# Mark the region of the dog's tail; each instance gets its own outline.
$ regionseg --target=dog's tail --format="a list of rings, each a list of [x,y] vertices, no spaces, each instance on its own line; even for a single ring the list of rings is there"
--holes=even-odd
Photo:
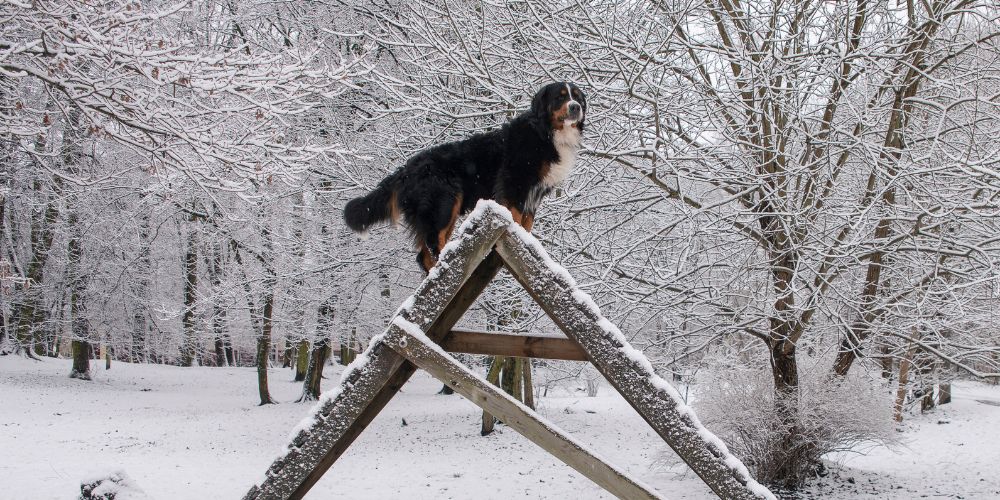
[[[398,210],[395,204],[395,194],[398,181],[398,172],[392,174],[381,181],[375,189],[366,195],[350,200],[344,208],[344,221],[355,232],[364,233],[375,224],[391,219],[395,220],[398,216]]]

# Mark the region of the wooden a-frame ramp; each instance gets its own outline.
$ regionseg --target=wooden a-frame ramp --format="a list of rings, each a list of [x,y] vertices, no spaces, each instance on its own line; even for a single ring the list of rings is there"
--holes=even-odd
[[[243,500],[302,498],[342,454],[419,367],[435,377],[616,496],[628,499],[661,498],[656,492],[607,463],[559,429],[454,359],[442,347],[456,346],[456,351],[564,359],[588,359],[666,442],[716,494],[725,499],[776,498],[752,478],[745,467],[716,436],[702,426],[671,385],[655,374],[647,359],[628,344],[621,332],[604,318],[595,303],[580,289],[564,269],[553,262],[535,238],[513,223],[509,212],[497,203],[481,201],[443,251],[437,265],[395,315],[386,331],[372,339],[368,348],[346,370],[339,387],[326,392],[309,417],[302,422],[283,455],[274,461],[261,484],[253,486]],[[504,263],[516,279],[571,340],[469,332],[452,329]]]

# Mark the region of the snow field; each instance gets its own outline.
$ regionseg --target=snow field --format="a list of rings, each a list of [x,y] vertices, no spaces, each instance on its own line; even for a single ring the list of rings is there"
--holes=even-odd
[[[300,384],[291,382],[291,370],[273,369],[270,374],[272,395],[283,404],[260,407],[255,405],[255,377],[253,368],[193,368],[115,363],[109,372],[94,364],[95,381],[89,382],[68,379],[70,361],[47,359],[37,362],[9,356],[0,358],[0,475],[5,478],[0,500],[73,499],[83,478],[121,468],[151,498],[238,499],[286,445],[290,429],[306,415],[312,405],[291,403],[299,394]],[[460,397],[435,395],[441,384],[420,371],[310,493],[310,498],[388,499],[612,498],[592,483],[503,425],[493,436],[479,437],[480,410]],[[845,463],[831,468],[832,474],[813,483],[801,497],[827,499],[1000,498],[1000,388],[971,383],[955,384],[954,402],[925,415],[911,415],[903,426],[908,444],[897,451],[878,448],[829,458]],[[673,461],[662,442],[620,396],[604,386],[596,399],[561,390],[553,397],[539,398],[540,413],[594,450],[671,499],[708,499],[714,497],[695,475]],[[328,367],[324,388],[332,390],[344,367]]]

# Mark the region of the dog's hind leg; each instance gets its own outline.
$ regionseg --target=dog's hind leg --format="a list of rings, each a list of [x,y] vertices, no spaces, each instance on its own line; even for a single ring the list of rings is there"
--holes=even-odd
[[[435,254],[435,258],[439,255],[441,251],[447,243],[453,231],[459,215],[460,215],[463,198],[461,194],[458,194],[452,204],[450,215],[448,222],[445,226],[438,231],[438,245]]]
[[[535,217],[534,213],[524,213],[520,224],[524,229],[530,233],[533,226],[534,217]]]
[[[418,250],[416,258],[417,263],[421,266],[425,273],[429,273],[429,270],[433,267],[437,260],[432,255],[426,244],[421,242],[417,244]]]
[[[508,205],[509,204],[503,204],[511,213],[513,221],[521,226],[523,219],[524,215],[517,207],[512,204]]]
[[[432,219],[435,223],[434,228],[421,236],[417,243],[418,251],[417,261],[427,273],[436,262],[441,251],[446,244],[452,233],[457,219],[461,212],[462,196],[458,194],[451,203],[441,204],[442,212]]]

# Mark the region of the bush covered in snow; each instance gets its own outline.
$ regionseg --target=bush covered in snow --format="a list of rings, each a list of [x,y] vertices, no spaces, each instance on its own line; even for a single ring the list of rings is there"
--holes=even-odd
[[[836,380],[821,371],[802,370],[799,387],[796,417],[793,410],[784,410],[776,399],[773,379],[769,370],[739,367],[721,370],[699,376],[695,407],[701,420],[727,443],[731,451],[745,463],[760,482],[781,487],[794,487],[799,485],[787,483],[789,478],[805,479],[821,468],[821,457],[830,452],[856,449],[865,444],[892,444],[896,438],[893,431],[891,397],[879,384],[861,375]]]
[[[148,496],[136,486],[133,480],[123,470],[116,470],[105,474],[92,475],[81,482],[79,500],[149,500]]]

